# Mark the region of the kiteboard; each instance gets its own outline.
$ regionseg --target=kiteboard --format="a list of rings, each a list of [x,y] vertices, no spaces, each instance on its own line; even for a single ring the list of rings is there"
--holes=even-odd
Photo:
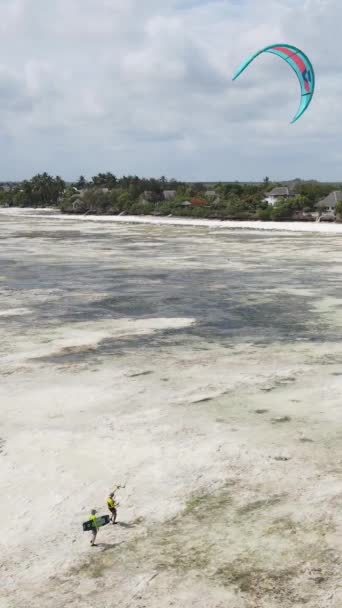
[[[97,527],[101,527],[106,525],[109,524],[110,520],[110,516],[109,515],[106,515],[96,518],[96,523]],[[83,531],[91,531],[94,527],[94,522],[91,520],[82,523],[83,529]]]

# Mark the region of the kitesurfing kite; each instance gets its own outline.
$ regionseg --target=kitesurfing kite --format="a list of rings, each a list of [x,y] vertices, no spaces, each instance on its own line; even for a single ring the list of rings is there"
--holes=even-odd
[[[301,98],[299,107],[297,112],[291,123],[296,122],[307,109],[313,97],[315,85],[315,76],[313,67],[308,57],[299,49],[291,45],[285,44],[275,44],[266,47],[257,52],[244,61],[233,76],[233,80],[237,79],[240,75],[249,65],[258,56],[265,52],[274,54],[285,60],[292,68],[295,72],[299,81],[301,89]]]

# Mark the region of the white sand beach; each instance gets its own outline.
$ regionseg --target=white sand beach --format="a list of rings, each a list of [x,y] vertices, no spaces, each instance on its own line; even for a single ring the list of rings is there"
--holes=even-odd
[[[205,227],[216,229],[237,229],[300,232],[342,234],[342,223],[324,222],[288,222],[242,221],[228,220],[194,219],[185,217],[143,216],[117,215],[106,216],[85,214],[83,215],[72,215],[56,213],[56,211],[49,208],[44,209],[0,208],[0,214],[41,217],[48,215],[52,217],[57,217],[62,220],[107,222],[144,224],[159,225],[190,226]]]
[[[341,224],[217,222],[171,218],[55,216],[37,211],[0,210],[0,400],[1,406],[0,461],[2,537],[0,606],[6,608],[110,608],[119,605],[123,608],[236,608],[341,608],[342,474],[341,422],[342,360]],[[114,484],[126,485],[119,493],[118,525],[100,529],[97,547],[90,548],[88,535],[81,529],[92,507],[106,514],[106,495]]]

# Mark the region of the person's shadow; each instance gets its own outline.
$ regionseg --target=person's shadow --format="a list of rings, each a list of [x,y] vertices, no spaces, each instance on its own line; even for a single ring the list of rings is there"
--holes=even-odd
[[[118,547],[122,544],[123,544],[123,540],[122,542],[116,543],[109,543],[103,542],[97,543],[97,545],[101,550],[101,552],[105,552]]]
[[[128,522],[129,523],[123,522],[116,522],[115,526],[116,525],[122,527],[120,528],[128,529],[132,529],[136,527],[136,525],[137,524]]]

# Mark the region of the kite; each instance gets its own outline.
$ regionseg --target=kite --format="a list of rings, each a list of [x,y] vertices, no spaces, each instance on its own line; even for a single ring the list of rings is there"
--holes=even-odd
[[[313,67],[308,57],[299,49],[291,45],[285,44],[274,44],[264,48],[252,55],[243,62],[233,76],[233,80],[236,80],[245,69],[260,55],[265,52],[274,54],[285,60],[292,68],[295,72],[299,81],[301,89],[301,98],[298,110],[291,123],[291,124],[297,121],[307,109],[313,97],[315,85],[315,76]]]

